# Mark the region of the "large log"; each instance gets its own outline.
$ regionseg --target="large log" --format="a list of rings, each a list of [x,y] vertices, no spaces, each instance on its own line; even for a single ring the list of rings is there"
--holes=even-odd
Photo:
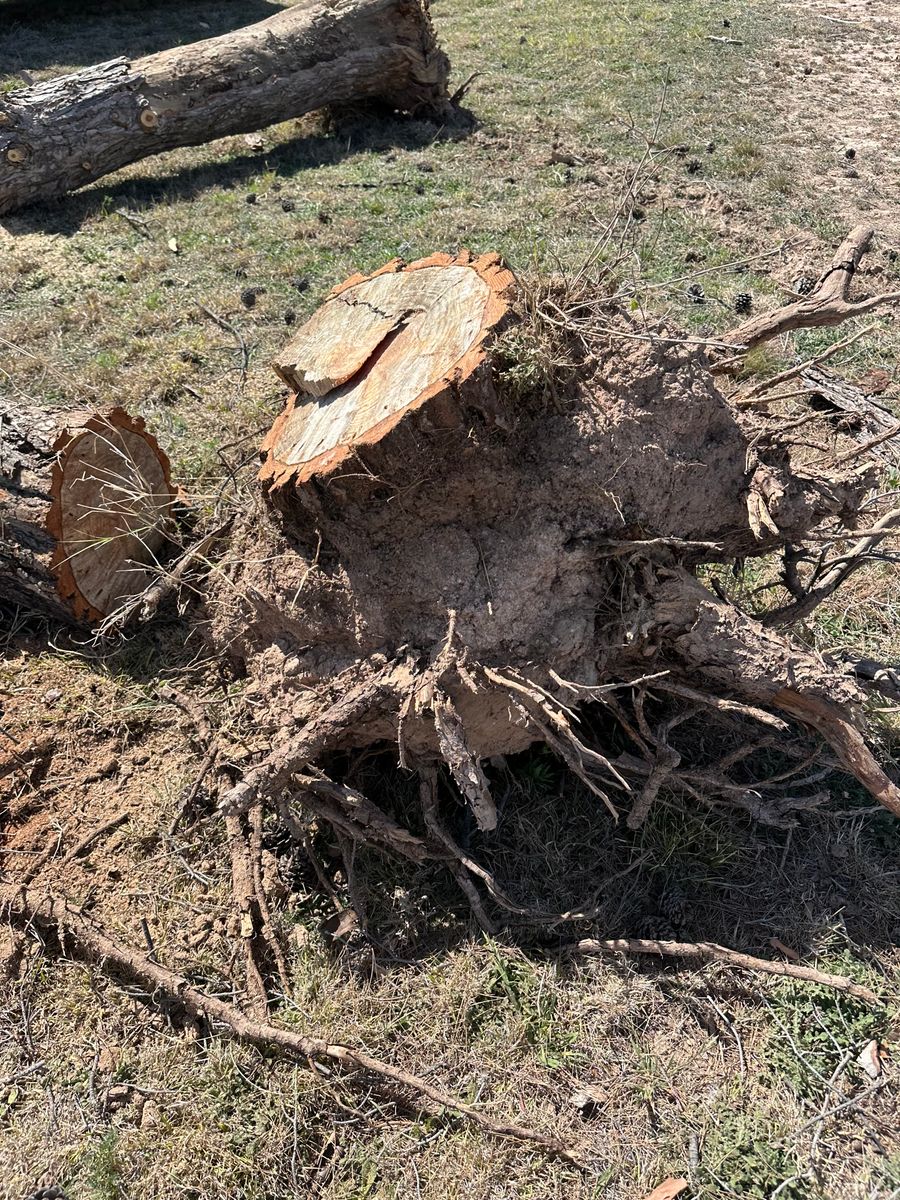
[[[428,13],[428,0],[306,0],[263,21],[228,34],[131,61],[121,58],[0,96],[0,216],[29,203],[62,195],[123,166],[165,150],[250,131],[330,105],[378,98],[403,111],[443,114],[447,108],[448,61],[437,45]]]
[[[105,413],[61,413],[0,405],[0,606],[65,622],[99,620],[146,587],[155,579],[158,558],[167,541],[167,530],[174,498],[167,458],[139,419],[132,419],[119,407]]]

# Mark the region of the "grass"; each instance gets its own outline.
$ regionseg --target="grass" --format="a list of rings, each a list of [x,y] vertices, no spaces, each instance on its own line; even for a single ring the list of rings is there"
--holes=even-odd
[[[45,1172],[75,1200],[269,1200],[282,1194],[344,1200],[445,1197],[638,1200],[668,1174],[687,1174],[696,1200],[741,1196],[886,1200],[900,1189],[900,1155],[890,1059],[883,1089],[813,1127],[835,1067],[866,1038],[897,1039],[896,945],[900,906],[897,825],[852,789],[787,832],[664,800],[637,834],[611,829],[594,802],[543,753],[516,758],[504,783],[502,831],[474,844],[505,888],[524,903],[565,909],[599,893],[602,930],[633,935],[673,881],[691,896],[687,933],[768,954],[772,936],[874,985],[890,1003],[873,1013],[806,985],[761,983],[720,970],[559,957],[559,931],[512,928],[501,940],[478,937],[446,873],[362,856],[380,948],[375,971],[334,953],[318,930],[330,910],[308,869],[270,846],[286,888],[282,918],[294,977],[277,1019],[363,1044],[503,1113],[583,1142],[598,1163],[584,1176],[513,1146],[488,1144],[463,1124],[409,1113],[362,1081],[343,1082],[171,1024],[97,974],[53,964],[34,947],[5,986],[0,1087],[0,1196],[20,1200]],[[6,271],[0,282],[0,386],[23,402],[73,407],[117,401],[145,417],[172,457],[175,476],[201,499],[219,485],[222,443],[230,464],[250,455],[281,400],[268,360],[332,285],[351,272],[444,249],[500,250],[521,273],[572,271],[597,242],[651,138],[656,154],[637,185],[633,211],[616,225],[617,283],[640,304],[705,337],[730,325],[735,294],[750,290],[757,306],[775,301],[800,268],[817,270],[845,229],[845,207],[871,205],[878,184],[841,178],[838,200],[807,167],[833,154],[824,133],[786,116],[809,56],[827,57],[846,33],[784,4],[571,0],[434,0],[435,20],[458,79],[479,72],[467,99],[480,123],[470,130],[375,114],[317,115],[266,129],[262,151],[235,137],[133,166],[61,202],[8,218],[0,228]],[[196,664],[201,651],[164,623],[107,654],[11,644],[1,665],[6,729],[52,728],[62,746],[46,779],[12,794],[9,810],[23,829],[42,802],[60,823],[91,827],[111,804],[130,808],[130,822],[62,882],[132,942],[145,918],[161,959],[228,994],[227,858],[213,821],[169,844],[159,838],[199,765],[172,708],[159,702],[153,683]],[[222,32],[273,12],[276,2],[137,3],[32,9],[0,4],[0,88],[122,53],[135,55]],[[897,590],[866,579],[849,602],[826,607],[808,635],[814,643],[897,655]],[[887,324],[837,362],[851,373],[894,363],[897,340]],[[545,365],[509,345],[509,383],[532,389]],[[121,765],[86,790],[77,781],[112,747]],[[251,354],[247,383],[240,383],[240,346],[203,309],[233,323]],[[748,368],[765,375],[785,364],[782,347],[757,352]],[[898,274],[883,234],[873,260],[883,281]],[[571,1094],[590,1084],[606,1099],[580,1116]],[[839,333],[804,332],[794,344],[814,354]],[[704,304],[689,302],[686,277],[707,269]],[[842,1099],[864,1083],[850,1064],[835,1083]],[[108,1107],[109,1087],[132,1084],[126,1104]],[[400,782],[390,803],[408,803]]]

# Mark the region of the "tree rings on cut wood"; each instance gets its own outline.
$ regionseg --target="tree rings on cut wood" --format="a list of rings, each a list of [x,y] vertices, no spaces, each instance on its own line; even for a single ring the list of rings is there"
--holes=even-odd
[[[77,617],[91,620],[100,619],[143,590],[155,579],[159,555],[167,540],[166,531],[175,497],[168,459],[140,419],[130,417],[122,408],[114,408],[110,412],[90,417],[62,431],[53,446],[56,459],[52,469],[51,500],[45,523],[56,542],[50,566],[61,597],[68,602]]]
[[[354,453],[355,447],[379,443],[409,414],[416,412],[436,429],[457,424],[464,387],[485,361],[485,342],[509,313],[514,277],[494,253],[475,257],[465,250],[455,257],[441,253],[408,265],[396,259],[370,276],[355,275],[336,288],[276,359],[273,367],[294,393],[263,442],[261,480],[274,489],[332,473]]]

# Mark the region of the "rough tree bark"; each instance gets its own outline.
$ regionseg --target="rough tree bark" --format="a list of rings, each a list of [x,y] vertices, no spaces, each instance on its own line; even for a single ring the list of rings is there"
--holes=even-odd
[[[444,114],[449,106],[447,91],[448,62],[436,43],[425,0],[307,0],[256,24],[216,38],[131,61],[119,58],[0,97],[0,216],[29,203],[62,195],[123,166],[165,150],[258,129],[335,103],[381,99],[403,111]]]
[[[168,460],[141,420],[129,417],[120,407],[104,413],[60,413],[0,405],[0,605],[67,621],[100,619],[147,586],[155,576],[154,566],[164,545],[174,496]]]
[[[540,387],[514,387],[496,338],[516,320],[514,279],[495,258],[462,253],[354,277],[337,289],[279,357],[274,367],[295,391],[262,446],[264,505],[236,527],[230,554],[211,585],[211,636],[250,676],[255,715],[265,711],[277,732],[269,749],[224,796],[225,811],[309,792],[333,753],[395,743],[401,763],[432,779],[435,765],[445,763],[481,830],[498,823],[485,760],[543,739],[617,816],[624,808],[633,827],[642,821],[664,782],[700,799],[730,802],[776,824],[826,796],[802,776],[814,740],[824,738],[832,761],[900,816],[900,790],[877,763],[860,730],[864,694],[843,667],[748,614],[697,578],[698,568],[797,547],[818,526],[853,528],[875,475],[869,465],[811,470],[769,418],[722,395],[703,355],[621,317],[572,318],[580,357],[552,402]],[[579,728],[579,710],[588,700],[608,706],[634,746],[628,754],[597,746]],[[779,745],[783,769],[755,768],[749,755],[756,738]],[[511,329],[535,370],[553,358],[528,329]],[[498,896],[496,886],[457,847],[459,863]],[[344,782],[330,785],[337,808],[352,806]],[[707,738],[709,721],[721,727],[721,737]],[[430,802],[428,829],[440,829]]]

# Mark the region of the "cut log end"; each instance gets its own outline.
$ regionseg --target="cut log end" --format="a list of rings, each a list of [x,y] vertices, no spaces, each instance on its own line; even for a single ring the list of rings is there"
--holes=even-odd
[[[294,393],[263,443],[261,480],[273,488],[302,483],[338,468],[358,446],[381,441],[409,412],[422,411],[424,421],[438,428],[454,422],[454,396],[484,362],[486,341],[508,314],[514,279],[495,254],[473,257],[465,251],[455,257],[441,254],[407,265],[396,259],[371,276],[354,276],[337,287],[276,360],[273,367]]]
[[[56,580],[59,593],[79,619],[96,620],[115,610],[119,605],[148,586],[155,575],[175,497],[167,458],[140,419],[131,418],[119,407],[105,414],[92,416],[74,428],[63,430],[52,448],[57,458],[52,471],[51,502],[45,522],[56,543],[50,566]]]

